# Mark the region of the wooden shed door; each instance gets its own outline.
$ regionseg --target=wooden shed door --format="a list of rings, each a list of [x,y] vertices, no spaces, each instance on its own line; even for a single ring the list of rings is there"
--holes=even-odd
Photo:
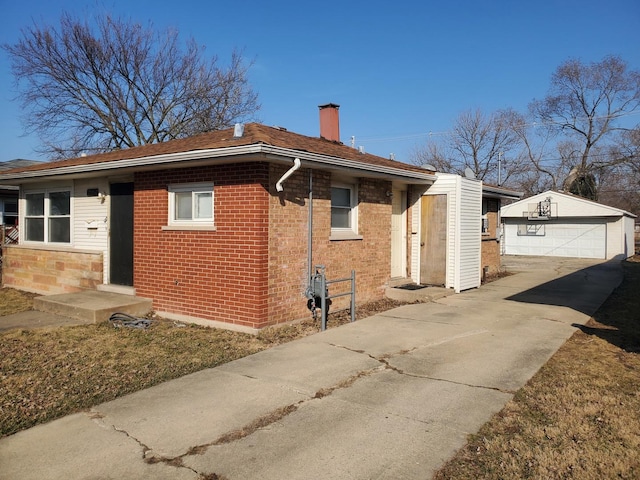
[[[110,204],[110,284],[133,286],[133,183],[114,183],[110,185]]]
[[[446,285],[447,234],[447,195],[442,195],[435,195],[423,196],[421,200],[421,220],[420,283],[431,285]]]

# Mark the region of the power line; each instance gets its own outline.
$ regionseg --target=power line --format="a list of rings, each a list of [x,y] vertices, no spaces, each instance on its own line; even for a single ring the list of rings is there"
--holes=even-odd
[[[359,143],[376,143],[407,140],[426,137],[455,135],[454,131],[430,131],[426,132],[386,137],[376,136],[357,136]],[[610,115],[606,115],[593,117],[594,120],[607,119],[613,119],[636,115],[640,114],[640,110],[633,110],[633,111]],[[554,125],[561,126],[567,122],[560,122],[548,121],[546,122],[534,122],[522,124],[522,127],[534,127],[532,128]],[[588,119],[588,117],[580,117],[583,119]]]

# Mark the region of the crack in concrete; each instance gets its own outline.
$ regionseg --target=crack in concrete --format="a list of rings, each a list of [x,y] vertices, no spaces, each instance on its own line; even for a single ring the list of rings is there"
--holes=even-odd
[[[184,459],[189,456],[204,454],[209,447],[228,444],[242,439],[281,420],[297,410],[299,406],[310,401],[323,398],[330,395],[335,391],[343,388],[347,388],[360,378],[367,376],[380,368],[362,371],[344,380],[333,386],[318,390],[313,396],[308,398],[275,410],[254,420],[248,424],[238,429],[225,433],[213,441],[208,443],[192,447],[184,454],[171,458],[158,456],[144,457],[151,450],[141,442],[137,442],[145,449],[143,457],[144,461],[148,463],[163,463],[178,467],[187,468],[199,475],[204,475],[198,472],[184,464]],[[137,441],[134,437],[131,437],[126,431],[121,432]]]
[[[362,350],[358,350],[339,345],[331,344],[332,346],[350,351],[367,355],[368,357],[381,363],[384,370],[389,370],[402,375],[414,378],[424,379],[442,382],[474,388],[496,391],[507,394],[514,395],[516,392],[512,390],[507,390],[496,387],[481,385],[470,384],[462,382],[458,382],[451,380],[423,375],[409,373],[391,364],[387,359],[399,355],[404,355],[421,347],[414,347],[413,349],[399,352],[394,354],[388,354],[380,357],[376,357]],[[382,369],[374,369],[369,372],[379,371]],[[476,333],[485,333],[489,331],[480,331]],[[460,338],[460,336],[456,336],[455,338]],[[469,336],[465,334],[464,336]]]
[[[472,384],[445,379],[441,378],[433,377],[426,375],[421,375],[409,373],[403,371],[395,367],[391,367],[390,369],[400,374],[411,377],[416,378],[431,380],[441,382],[473,388],[495,391],[511,395],[515,395],[516,391],[502,389],[498,387],[494,387],[483,385]]]
[[[92,411],[87,414],[89,418],[102,428],[110,429],[127,437],[135,442],[142,450],[141,458],[144,463],[149,464],[163,463],[176,468],[184,468],[193,472],[201,478],[203,474],[190,467],[183,464],[182,457],[169,458],[153,455],[149,455],[149,452],[153,452],[152,448],[151,448],[139,439],[132,435],[126,430],[109,423],[108,424],[103,421],[107,416],[97,411]]]
[[[400,355],[405,355],[422,347],[417,347],[377,357],[363,350],[355,349],[340,345],[329,344],[334,347],[340,348],[360,354],[365,355],[379,363],[379,367],[363,370],[347,378],[332,386],[318,390],[313,396],[277,409],[258,418],[243,427],[226,433],[211,442],[189,448],[186,453],[173,457],[165,457],[153,454],[153,450],[142,442],[124,430],[111,425],[114,430],[125,435],[135,441],[143,450],[142,457],[143,461],[148,464],[163,463],[178,468],[185,468],[202,477],[212,474],[205,474],[185,465],[184,459],[191,456],[204,454],[210,447],[228,444],[242,439],[283,419],[297,410],[302,404],[329,396],[338,390],[350,387],[359,379],[381,371],[390,370],[400,375],[461,385],[473,388],[482,388],[512,394],[516,392],[502,390],[498,388],[467,384],[433,377],[408,373],[390,363],[388,359]],[[98,412],[93,412],[91,418],[98,422],[105,417]],[[461,336],[479,333],[484,332],[470,332]],[[430,422],[419,420],[428,425]]]

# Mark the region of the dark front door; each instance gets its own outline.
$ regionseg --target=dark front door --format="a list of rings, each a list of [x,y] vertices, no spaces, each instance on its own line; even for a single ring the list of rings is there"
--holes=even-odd
[[[110,284],[133,286],[133,183],[112,183],[110,187],[111,198],[110,209]]]

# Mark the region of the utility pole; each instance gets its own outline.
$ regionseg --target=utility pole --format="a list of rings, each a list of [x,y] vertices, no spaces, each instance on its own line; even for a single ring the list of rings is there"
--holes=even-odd
[[[501,168],[502,156],[503,152],[499,152],[498,155],[498,186],[502,185],[501,184]]]

